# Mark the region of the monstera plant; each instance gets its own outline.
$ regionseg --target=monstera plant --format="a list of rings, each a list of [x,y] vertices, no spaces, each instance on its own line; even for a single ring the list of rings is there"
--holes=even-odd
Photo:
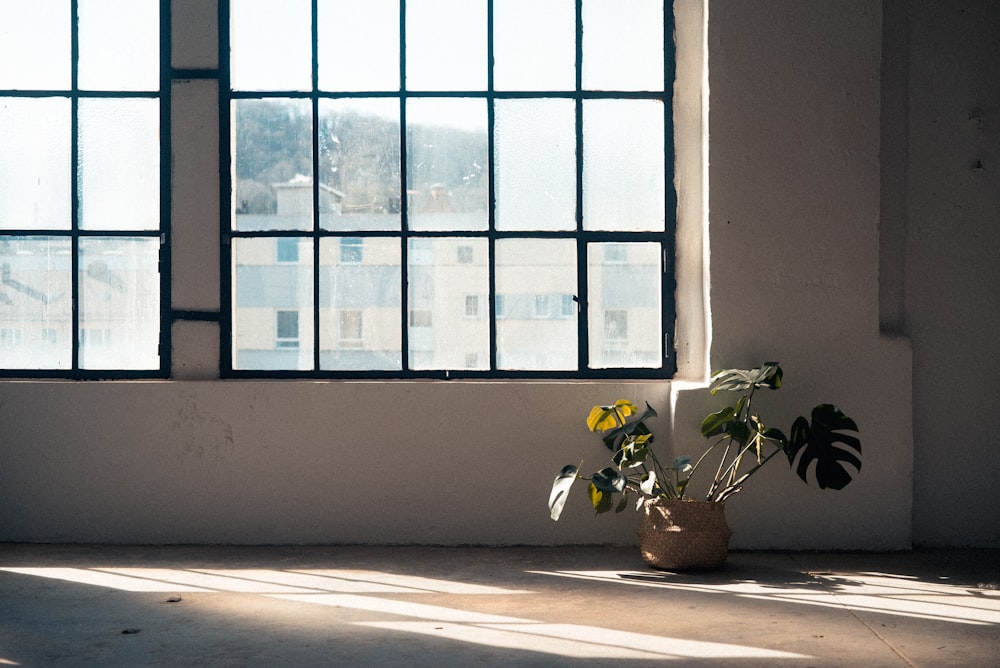
[[[710,442],[696,459],[684,454],[664,465],[653,449],[654,435],[647,422],[657,414],[648,404],[640,414],[638,406],[629,400],[619,400],[614,405],[593,407],[587,419],[588,428],[599,435],[611,454],[611,465],[588,476],[580,475],[580,465],[567,465],[557,475],[550,494],[549,506],[551,518],[558,521],[571,486],[578,479],[589,480],[587,492],[596,513],[625,510],[634,498],[636,510],[649,500],[696,500],[720,503],[742,490],[749,479],[772,459],[784,455],[793,471],[807,484],[812,480],[822,489],[842,489],[852,481],[854,472],[861,469],[861,446],[856,423],[833,404],[822,403],[814,407],[809,418],[802,416],[795,419],[787,433],[765,424],[755,404],[757,390],[778,390],[784,373],[777,362],[769,362],[752,369],[727,369],[714,374],[709,388],[712,395],[732,393],[734,401],[711,413],[701,423],[701,433]],[[704,467],[715,468],[704,492],[694,493],[692,483]]]

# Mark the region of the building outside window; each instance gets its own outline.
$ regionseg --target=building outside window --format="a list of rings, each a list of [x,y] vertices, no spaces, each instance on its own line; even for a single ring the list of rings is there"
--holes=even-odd
[[[363,260],[363,239],[356,237],[344,237],[340,239],[340,262],[344,264],[360,264]]]
[[[224,248],[231,271],[227,293],[230,346],[222,373],[241,377],[293,372],[306,376],[427,377],[669,377],[673,372],[673,242],[675,210],[672,143],[673,42],[670,4],[651,0],[504,0],[366,0],[220,0],[230,22],[222,28],[223,51],[232,55],[223,66],[224,137],[233,137],[221,155],[231,193]],[[261,346],[260,329],[282,310],[301,316],[300,354],[292,358]],[[259,245],[295,237],[302,255],[292,268],[263,260]],[[624,336],[605,322],[608,311],[622,312],[631,325]],[[366,324],[356,340],[342,336],[351,312]]]
[[[282,311],[280,310],[276,312],[276,325],[275,348],[299,348],[299,315],[297,311]]]
[[[280,237],[275,240],[276,244],[276,250],[277,262],[282,263],[295,263],[299,261],[299,246],[298,239],[287,237]]]
[[[478,295],[467,295],[465,298],[465,316],[468,318],[480,318],[480,300]]]
[[[160,41],[160,0],[40,0],[0,3],[0,266],[0,330],[21,331],[21,338],[0,350],[0,374],[33,373],[74,377],[163,375],[166,366],[161,356],[161,257],[166,226],[161,213],[161,150],[168,139],[160,121],[167,102],[161,92]]]
[[[359,310],[345,310],[341,312],[339,342],[342,347],[347,348],[361,347],[363,340],[363,312]]]

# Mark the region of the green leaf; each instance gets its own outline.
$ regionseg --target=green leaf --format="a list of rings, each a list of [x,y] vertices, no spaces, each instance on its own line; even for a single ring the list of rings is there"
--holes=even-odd
[[[620,468],[630,468],[638,466],[644,463],[649,453],[649,449],[646,444],[653,440],[651,434],[645,434],[637,436],[627,436],[620,447],[613,455],[613,462]]]
[[[588,493],[592,504],[597,514],[608,512],[613,507],[613,495],[600,490],[592,482],[588,487]]]
[[[621,426],[611,429],[605,433],[602,439],[606,447],[613,452],[617,452],[628,436],[633,436],[648,435],[651,442],[652,438],[652,433],[645,423],[646,419],[658,416],[654,409],[647,403],[645,412],[639,417],[629,421],[622,421]]]
[[[779,444],[779,447],[786,448],[788,440],[781,430],[774,428],[770,428],[763,433],[764,437]]]
[[[795,467],[796,473],[804,482],[808,483],[808,470],[812,461],[816,462],[815,475],[817,485],[822,489],[842,489],[853,480],[852,472],[843,465],[848,464],[859,472],[861,468],[861,444],[857,437],[841,432],[848,431],[858,432],[857,424],[832,404],[818,404],[811,412],[811,423],[801,416],[794,421],[785,450],[790,466]]]
[[[720,391],[747,391],[754,387],[759,388],[778,389],[781,384],[783,372],[777,362],[766,362],[760,367],[748,370],[740,369],[730,369],[718,371],[713,375],[709,390],[713,395]]]
[[[628,505],[629,498],[626,492],[622,497],[615,509],[616,514],[620,513],[624,511]]]
[[[657,482],[655,471],[650,471],[644,475],[641,480],[640,487],[641,491],[646,494],[652,496]]]
[[[701,433],[703,437],[709,437],[720,434],[726,433],[726,425],[736,418],[736,410],[732,407],[726,406],[718,411],[710,414],[704,419],[701,425]]]
[[[751,438],[751,432],[748,426],[742,421],[736,420],[728,423],[725,433],[731,438],[742,446],[748,444]]]
[[[592,485],[603,492],[611,493],[623,491],[627,482],[625,477],[614,467],[607,467],[591,476]]]
[[[608,467],[591,475],[591,482],[587,489],[595,510],[599,514],[611,510],[613,506],[613,496],[615,492],[621,492],[625,489],[626,479],[618,470],[612,467]]]
[[[566,501],[569,490],[573,484],[579,477],[578,473],[579,467],[572,465],[566,465],[560,472],[554,480],[548,503],[551,517],[553,521],[558,521]]]

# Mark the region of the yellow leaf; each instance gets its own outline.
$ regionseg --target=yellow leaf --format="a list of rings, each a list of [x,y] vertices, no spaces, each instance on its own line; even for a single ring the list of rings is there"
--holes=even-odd
[[[631,401],[621,399],[616,402],[614,406],[594,406],[587,419],[588,428],[593,432],[601,432],[618,427],[624,424],[626,418],[636,413],[638,409]]]
[[[595,509],[599,507],[604,496],[604,493],[598,489],[595,485],[591,483],[588,487],[588,490],[591,501]]]

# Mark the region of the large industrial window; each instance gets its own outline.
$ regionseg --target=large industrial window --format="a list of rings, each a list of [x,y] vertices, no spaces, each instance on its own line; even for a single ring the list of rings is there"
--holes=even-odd
[[[222,135],[231,138],[222,155],[231,205],[224,219],[229,333],[222,372],[236,376],[668,378],[674,371],[673,241],[674,219],[672,104],[674,68],[671,3],[649,0],[223,0],[224,107]],[[274,327],[296,313],[295,347]]]
[[[34,0],[0,4],[0,373],[77,377],[162,375],[161,344],[161,135],[162,117],[160,32],[161,0]]]

